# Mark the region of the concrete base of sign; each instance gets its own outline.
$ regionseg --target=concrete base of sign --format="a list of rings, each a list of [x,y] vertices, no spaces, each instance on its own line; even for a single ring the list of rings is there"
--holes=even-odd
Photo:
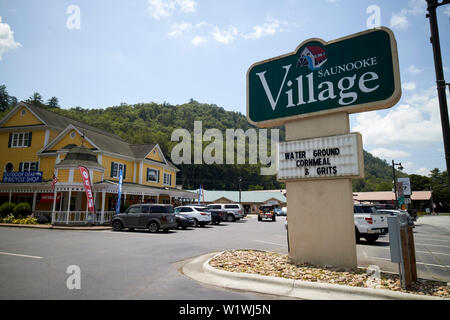
[[[309,263],[323,265],[331,265],[348,268],[356,268],[357,264],[352,191],[352,180],[348,178],[301,181],[292,181],[286,182],[290,248],[289,256],[292,261],[298,263]],[[336,114],[286,123],[286,141],[349,133],[349,119],[347,113]]]

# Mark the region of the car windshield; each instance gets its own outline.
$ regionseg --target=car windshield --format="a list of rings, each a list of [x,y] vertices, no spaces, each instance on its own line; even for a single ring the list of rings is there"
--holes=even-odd
[[[209,212],[209,209],[206,207],[194,207],[196,211],[207,212]]]
[[[354,206],[354,212],[357,213],[376,213],[376,210],[374,206]]]

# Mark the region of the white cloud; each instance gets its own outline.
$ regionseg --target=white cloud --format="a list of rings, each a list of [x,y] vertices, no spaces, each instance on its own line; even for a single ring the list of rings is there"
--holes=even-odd
[[[198,4],[193,0],[148,0],[147,11],[153,18],[157,20],[171,16],[174,12],[179,11],[185,13],[192,13],[196,11],[196,7]]]
[[[352,130],[362,133],[364,144],[371,147],[380,146],[392,146],[391,149],[396,149],[398,145],[409,146],[425,145],[431,143],[441,141],[442,135],[437,94],[435,88],[431,88],[417,93],[406,99],[406,103],[400,105],[392,109],[385,115],[381,117],[380,112],[367,112],[359,114],[356,119],[356,124]]]
[[[391,28],[407,29],[409,25],[409,22],[405,14],[399,13],[401,14],[393,14],[391,18],[390,23]]]
[[[409,73],[415,75],[420,74],[423,70],[416,67],[417,66],[411,65],[410,65],[407,70]]]
[[[409,157],[411,154],[407,152],[399,150],[395,150],[384,148],[376,148],[369,152],[373,155],[380,158],[389,160],[390,159],[397,159],[402,158]]]
[[[430,170],[426,168],[422,167],[418,169],[415,171],[415,175],[416,174],[424,176],[429,176],[430,172]]]
[[[185,33],[192,31],[190,30],[198,29],[202,27],[207,24],[205,22],[201,22],[194,24],[193,24],[189,22],[183,22],[181,23],[176,23],[172,24],[168,33],[169,38],[170,37],[176,37],[180,36]]]
[[[199,36],[195,36],[191,41],[191,42],[194,46],[198,46],[206,42],[207,42],[207,38]]]
[[[230,27],[226,30],[221,30],[216,26],[215,28],[214,26],[214,30],[212,33],[213,38],[217,41],[223,44],[228,44],[232,42],[238,34],[238,29],[233,26],[228,26]]]
[[[393,28],[406,29],[409,27],[409,23],[408,16],[415,16],[426,13],[426,1],[422,0],[409,0],[408,6],[400,11],[400,13],[396,13],[392,14],[390,22],[390,26]]]
[[[192,13],[196,11],[196,7],[198,4],[193,0],[178,0],[177,2],[180,7],[180,10],[183,12],[188,13]]]
[[[408,82],[402,83],[402,88],[403,90],[412,91],[416,89],[416,85],[415,82],[411,81],[413,82]]]
[[[0,60],[2,60],[2,55],[8,51],[11,50],[15,49],[21,46],[21,44],[15,41],[14,38],[14,33],[11,29],[9,25],[5,23],[2,23],[1,16],[0,17]]]
[[[282,25],[286,25],[288,23],[284,22],[281,22],[277,20],[272,20],[268,22],[267,22],[262,25],[257,25],[253,27],[253,32],[247,34],[243,34],[242,37],[245,39],[256,40],[262,37],[270,35],[273,35],[278,32],[282,31]]]

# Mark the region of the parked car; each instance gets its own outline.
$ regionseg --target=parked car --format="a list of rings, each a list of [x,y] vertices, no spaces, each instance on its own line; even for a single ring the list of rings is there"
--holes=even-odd
[[[264,219],[271,219],[272,221],[276,221],[276,217],[275,206],[273,205],[263,205],[259,207],[258,220],[258,221],[262,221]]]
[[[285,216],[287,215],[285,211],[284,211],[280,208],[275,208],[274,210],[276,215],[279,216]]]
[[[180,206],[174,209],[176,214],[180,214],[184,216],[188,216],[193,218],[195,227],[199,227],[197,226],[203,227],[207,224],[210,224],[212,220],[211,215],[211,214],[207,208],[203,206],[197,205],[199,206],[192,205],[188,205],[184,206]]]
[[[377,212],[375,206],[371,205],[354,205],[354,212],[355,234],[356,242],[358,243],[361,237],[365,238],[367,242],[372,243],[378,240],[379,236],[388,233],[387,214]]]
[[[193,217],[188,215],[175,214],[177,225],[177,229],[181,228],[182,229],[184,230],[188,228],[186,227],[190,227],[195,225],[195,222]]]
[[[131,230],[138,229],[149,229],[149,232],[153,233],[157,232],[161,229],[166,232],[170,229],[173,229],[177,227],[176,219],[172,205],[160,204],[136,204],[127,208],[125,212],[114,216],[112,220],[112,226],[114,231],[119,231],[126,227]]]
[[[242,218],[245,217],[245,211],[242,205],[240,204],[221,204],[215,203],[207,206],[208,209],[212,212],[221,212],[221,217],[222,221],[226,221],[231,222],[237,221]]]
[[[414,219],[407,211],[401,210],[391,210],[384,209],[380,210],[377,210],[377,212],[390,216],[396,216],[400,213],[406,213],[408,218],[408,224],[413,227],[415,227],[414,220]]]

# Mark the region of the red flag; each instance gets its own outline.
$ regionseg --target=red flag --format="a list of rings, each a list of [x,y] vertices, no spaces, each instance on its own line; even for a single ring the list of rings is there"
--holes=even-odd
[[[93,196],[92,191],[89,172],[87,168],[83,166],[78,166],[79,169],[83,180],[83,184],[85,191],[87,199],[88,208],[90,212],[95,213]]]
[[[55,185],[59,180],[58,179],[54,173],[52,180],[52,184],[51,187],[52,191],[54,191]]]

